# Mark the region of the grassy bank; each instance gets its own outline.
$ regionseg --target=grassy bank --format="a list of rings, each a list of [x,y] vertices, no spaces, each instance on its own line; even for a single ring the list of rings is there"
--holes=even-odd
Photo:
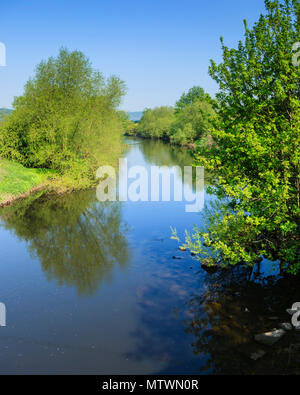
[[[50,170],[42,169],[30,169],[26,168],[20,164],[3,159],[0,159],[0,207],[11,203],[20,198],[28,196],[32,193],[41,189],[45,188],[50,181],[54,177],[56,173]]]

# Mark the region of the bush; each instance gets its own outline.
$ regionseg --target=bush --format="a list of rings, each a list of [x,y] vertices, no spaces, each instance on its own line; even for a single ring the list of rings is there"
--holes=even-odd
[[[174,109],[171,107],[162,106],[164,107],[157,107],[153,109],[146,109],[143,114],[139,124],[138,125],[137,130],[138,134],[144,137],[149,138],[166,138],[172,123],[174,120]]]

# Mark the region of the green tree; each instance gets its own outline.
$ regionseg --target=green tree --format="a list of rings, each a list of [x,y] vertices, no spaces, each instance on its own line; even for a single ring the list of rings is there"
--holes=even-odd
[[[187,106],[192,104],[197,101],[206,102],[212,103],[213,101],[209,94],[206,93],[203,88],[198,86],[193,86],[195,87],[190,88],[188,92],[187,93],[183,93],[179,100],[176,103],[175,108],[175,112],[177,113],[184,109]]]
[[[149,138],[167,138],[171,125],[174,120],[174,109],[171,107],[163,106],[161,107],[157,107],[153,109],[146,109],[143,114],[137,129],[138,133],[144,137]]]
[[[58,56],[42,62],[37,67],[35,76],[27,82],[24,94],[16,99],[14,103],[15,109],[2,128],[0,136],[0,152],[2,156],[19,161],[26,166],[51,168],[63,173],[70,173],[74,178],[83,179],[92,177],[94,170],[100,163],[110,161],[113,156],[112,147],[119,154],[121,145],[122,123],[117,108],[125,91],[124,83],[117,77],[113,76],[106,80],[103,75],[93,69],[88,59],[79,51],[70,52],[66,49],[61,49]]]
[[[250,266],[263,257],[273,260],[280,260],[281,267],[292,273],[299,272],[300,268],[300,180],[299,153],[300,133],[300,89],[299,80],[300,68],[293,65],[292,58],[292,45],[299,40],[299,2],[290,0],[282,2],[265,0],[266,15],[262,15],[251,30],[245,21],[245,40],[240,42],[237,49],[230,49],[225,46],[222,38],[223,60],[222,64],[211,63],[210,74],[220,87],[219,102],[220,125],[213,132],[213,138],[216,144],[212,148],[200,149],[195,162],[204,166],[218,176],[219,185],[215,190],[219,197],[230,199],[228,204],[224,204],[217,213],[211,214],[206,228],[196,229],[194,234],[186,239],[187,245],[198,254],[200,259],[207,258],[209,263],[232,264],[243,263]]]
[[[175,110],[171,107],[164,106],[151,109],[146,109],[137,128],[137,134],[147,138],[158,138],[167,140],[177,145],[189,145],[194,143],[198,140],[206,137],[210,135],[210,131],[215,123],[217,115],[215,111],[215,101],[200,87],[193,87],[186,94],[184,93],[176,104]]]
[[[179,145],[184,145],[191,144],[204,137],[210,135],[210,132],[216,120],[216,113],[212,104],[205,100],[196,100],[188,104],[176,113],[175,120],[170,129],[169,137],[172,142]]]

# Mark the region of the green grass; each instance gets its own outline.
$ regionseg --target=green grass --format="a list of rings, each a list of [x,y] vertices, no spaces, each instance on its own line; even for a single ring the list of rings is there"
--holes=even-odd
[[[25,193],[29,191],[33,188],[43,184],[47,181],[50,177],[55,175],[55,172],[49,170],[43,169],[34,169],[26,168],[20,164],[3,159],[0,162],[0,203],[14,198]]]

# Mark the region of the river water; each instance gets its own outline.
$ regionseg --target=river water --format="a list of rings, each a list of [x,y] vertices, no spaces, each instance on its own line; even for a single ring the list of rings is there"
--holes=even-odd
[[[292,279],[280,278],[266,261],[262,266],[260,274],[250,276],[243,268],[208,274],[189,253],[179,251],[177,242],[171,239],[170,226],[175,227],[180,235],[203,222],[205,213],[187,213],[185,209],[186,202],[123,202],[103,203],[97,202],[95,190],[62,196],[33,198],[0,211],[0,302],[5,303],[7,311],[7,326],[0,328],[0,373],[49,374],[65,373],[94,374],[221,374],[300,373],[300,336],[292,333],[272,347],[266,348],[257,344],[253,339],[254,334],[275,327],[282,321],[291,321],[285,310],[300,299],[298,282]],[[126,154],[128,165],[144,165],[148,170],[151,165],[181,166],[191,164],[191,159],[187,151],[165,145],[161,142],[129,139]],[[257,361],[251,360],[251,354],[263,349],[267,354]],[[206,206],[215,198],[205,193]]]

